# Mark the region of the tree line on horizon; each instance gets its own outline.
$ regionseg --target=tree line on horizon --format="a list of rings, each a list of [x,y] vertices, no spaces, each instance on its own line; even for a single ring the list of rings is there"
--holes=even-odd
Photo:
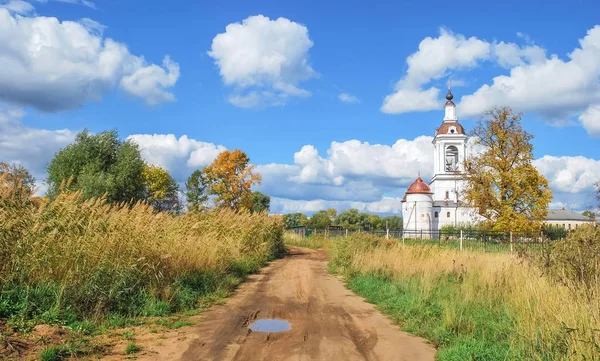
[[[250,163],[247,155],[242,150],[224,151],[207,167],[195,170],[186,181],[183,191],[166,169],[145,163],[136,143],[119,139],[115,129],[95,134],[83,131],[77,135],[74,142],[56,153],[47,167],[48,190],[45,198],[53,199],[60,191],[79,191],[88,199],[104,196],[112,204],[146,201],[157,211],[181,213],[186,206],[188,211],[199,212],[213,207],[254,212],[269,212],[270,197],[251,188],[261,183],[261,177]],[[463,164],[462,176],[467,185],[461,198],[486,219],[485,226],[491,230],[526,232],[540,231],[550,202],[553,197],[548,181],[533,165],[533,135],[524,130],[521,123],[521,114],[514,114],[509,107],[497,107],[487,112],[469,134],[484,151],[470,155]],[[389,229],[402,229],[401,216],[381,217],[351,209],[340,212],[330,209],[317,212],[311,217],[298,213],[283,216],[287,228],[302,225],[313,228],[324,228],[330,225],[340,225],[349,229],[383,229],[386,221]],[[22,166],[0,163],[0,175],[7,174],[5,182],[18,184],[34,203],[44,200],[34,196],[35,178]],[[596,195],[600,197],[600,183],[596,183]]]
[[[339,212],[333,208],[316,212],[310,218],[303,213],[292,213],[283,215],[283,220],[286,228],[290,229],[294,227],[303,226],[312,229],[324,229],[330,226],[341,226],[345,229],[354,230],[383,230],[387,229],[394,230],[402,230],[403,226],[403,221],[402,217],[393,215],[384,217],[378,215],[361,212],[357,209],[353,208]]]
[[[195,170],[188,178],[182,191],[177,182],[167,170],[159,166],[147,164],[142,157],[138,145],[129,140],[121,141],[116,130],[105,131],[97,134],[90,134],[86,129],[77,135],[74,142],[57,152],[47,167],[47,180],[48,190],[43,198],[35,196],[35,178],[23,166],[0,163],[0,175],[5,176],[7,185],[16,189],[33,203],[55,199],[60,192],[81,192],[84,199],[104,197],[108,203],[115,204],[146,202],[157,211],[178,214],[184,210],[184,202],[188,211],[199,212],[212,208],[254,212],[269,212],[270,197],[258,191],[252,191],[252,186],[260,184],[262,176],[254,171],[254,166],[250,164],[248,156],[240,150],[222,151],[208,167]]]

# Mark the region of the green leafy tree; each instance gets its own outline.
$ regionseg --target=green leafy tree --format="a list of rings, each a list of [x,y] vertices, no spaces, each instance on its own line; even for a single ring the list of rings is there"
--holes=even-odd
[[[347,210],[344,210],[338,214],[334,221],[334,225],[339,225],[345,228],[353,230],[361,229],[363,230],[372,228],[369,218],[369,214],[359,212],[357,209],[352,208]]]
[[[252,204],[250,209],[251,213],[269,212],[270,208],[270,198],[269,196],[257,191],[252,192],[251,201]]]
[[[117,132],[113,130],[93,135],[85,130],[76,136],[75,142],[57,153],[47,167],[48,175],[48,195],[52,198],[58,194],[62,183],[70,179],[70,182],[65,185],[65,190],[72,190],[81,191],[85,198],[98,197],[106,194],[107,201],[112,203],[136,201],[144,199],[145,193],[145,185],[143,172],[145,165],[137,145],[130,141],[120,141]]]
[[[333,208],[330,208],[326,211],[331,220],[333,221],[337,215],[337,210]]]
[[[403,228],[403,218],[398,216],[387,216],[382,219],[382,223],[385,229],[386,223],[389,230],[402,230]]]
[[[181,207],[179,199],[179,186],[173,177],[163,168],[156,166],[145,166],[143,174],[145,183],[145,197],[148,203],[157,211],[167,211],[176,213],[180,211]]]
[[[324,229],[332,223],[330,217],[327,212],[322,210],[312,215],[308,221],[307,227],[313,229]]]
[[[582,215],[592,219],[595,220],[596,218],[596,214],[590,210],[586,210],[582,212]]]
[[[292,214],[287,214],[283,215],[283,221],[286,227],[286,228],[290,229],[296,226],[300,226],[307,225],[308,221],[308,217],[305,214],[301,213],[290,213]]]
[[[531,143],[532,136],[521,127],[521,114],[513,114],[509,107],[499,107],[489,111],[470,134],[475,141],[476,146],[482,146],[483,152],[474,152],[465,160],[463,177],[466,181],[463,200],[475,207],[481,215],[491,221],[493,230],[524,232],[541,231],[543,221],[547,213],[547,206],[553,197],[548,182],[533,165],[533,147]]]
[[[188,207],[188,211],[197,212],[205,210],[207,206],[208,196],[208,186],[201,170],[195,170],[186,181],[185,186],[186,190],[185,194]]]

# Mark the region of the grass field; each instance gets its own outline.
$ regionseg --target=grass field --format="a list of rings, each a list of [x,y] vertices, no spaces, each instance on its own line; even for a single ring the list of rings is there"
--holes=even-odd
[[[89,334],[99,327],[121,327],[137,316],[165,316],[173,313],[200,309],[226,295],[249,274],[257,271],[271,259],[278,257],[284,253],[282,219],[264,214],[235,213],[230,211],[211,211],[200,214],[173,215],[154,212],[152,208],[143,204],[128,206],[109,206],[101,199],[83,200],[78,193],[60,195],[56,200],[37,206],[15,202],[8,194],[0,194],[0,260],[0,325],[7,329],[27,332],[40,323],[60,325]],[[4,338],[0,329],[0,344]]]
[[[440,247],[405,245],[394,240],[359,235],[322,241],[322,246],[330,252],[330,269],[345,276],[348,287],[388,314],[407,331],[427,338],[439,348],[438,360],[598,360],[600,356],[600,305],[598,298],[588,299],[585,291],[572,284],[558,283],[543,275],[538,267],[511,254],[462,251]]]

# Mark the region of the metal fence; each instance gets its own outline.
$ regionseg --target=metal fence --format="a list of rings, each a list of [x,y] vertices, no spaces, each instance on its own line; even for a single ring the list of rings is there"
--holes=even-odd
[[[527,234],[508,232],[500,232],[469,230],[443,231],[377,230],[352,230],[346,229],[342,230],[314,229],[298,229],[294,231],[302,237],[310,237],[318,235],[330,238],[345,236],[357,233],[367,234],[390,239],[396,239],[408,245],[428,245],[461,250],[467,250],[489,252],[505,252],[509,253],[541,250],[555,240],[542,232],[534,234]]]

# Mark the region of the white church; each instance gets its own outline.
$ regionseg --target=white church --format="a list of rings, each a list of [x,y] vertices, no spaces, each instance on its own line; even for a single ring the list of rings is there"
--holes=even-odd
[[[445,114],[442,125],[436,130],[433,142],[434,148],[434,167],[433,178],[429,184],[425,183],[420,176],[408,187],[402,202],[403,225],[405,233],[438,231],[443,225],[454,225],[474,222],[482,219],[473,209],[459,199],[464,183],[460,176],[461,165],[467,156],[467,136],[462,125],[458,122],[452,92],[448,89],[445,106]]]

